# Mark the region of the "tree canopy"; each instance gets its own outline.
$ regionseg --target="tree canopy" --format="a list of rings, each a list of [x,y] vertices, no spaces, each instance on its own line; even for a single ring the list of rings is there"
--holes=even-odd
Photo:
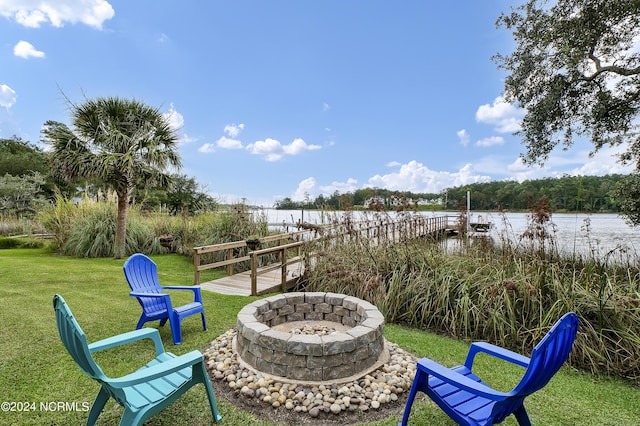
[[[0,139],[0,176],[7,174],[17,177],[30,174],[33,172],[38,172],[45,175],[48,171],[46,159],[46,154],[39,148],[15,136],[10,139]]]
[[[554,148],[560,145],[566,150],[578,139],[589,139],[593,145],[592,155],[605,146],[620,146],[624,148],[618,159],[624,164],[634,164],[636,173],[640,172],[640,136],[638,122],[640,107],[640,0],[528,0],[523,4],[500,16],[496,24],[512,31],[516,49],[509,55],[497,54],[494,58],[499,67],[507,71],[504,87],[504,99],[526,109],[521,128],[515,134],[521,136],[526,149],[521,159],[527,164],[544,164]],[[619,191],[617,201],[631,223],[640,226],[640,199],[624,197],[640,192],[639,187],[632,191],[626,190]],[[629,179],[627,184],[640,185],[638,179]]]
[[[507,71],[504,96],[506,100],[517,104],[526,110],[521,129],[515,134],[522,136],[526,151],[523,158],[526,163],[544,163],[553,149],[560,144],[567,150],[579,136],[589,139],[594,145],[594,152],[606,145],[629,144],[621,159],[640,168],[640,144],[637,121],[640,104],[640,51],[637,46],[640,29],[640,0],[530,0],[499,17],[497,24],[511,30],[516,44],[514,52],[507,55],[498,54],[494,58],[499,67]]]
[[[400,208],[414,208],[418,210],[442,210],[457,211],[461,206],[466,209],[466,193],[471,192],[470,210],[491,211],[501,210],[524,211],[531,207],[531,202],[546,198],[553,211],[560,212],[576,211],[585,212],[619,212],[625,208],[624,201],[626,195],[632,196],[640,191],[633,192],[630,182],[637,181],[640,186],[640,179],[632,179],[635,175],[577,176],[566,175],[561,177],[521,181],[496,181],[472,184],[448,188],[439,193],[422,193],[400,192],[377,188],[365,188],[342,194],[336,192],[329,197],[322,195],[308,202],[294,201],[288,197],[273,204],[276,209],[297,209],[308,208],[334,210],[346,210],[345,205],[359,208],[396,210]],[[640,214],[636,210],[636,216],[640,222]],[[372,204],[371,200],[380,200]]]
[[[43,131],[43,140],[52,146],[51,171],[66,181],[72,182],[81,178],[101,180],[116,192],[118,199],[118,212],[114,250],[115,258],[122,258],[125,254],[127,210],[131,193],[136,187],[142,184],[150,186],[166,186],[170,181],[170,168],[178,169],[181,165],[177,149],[178,136],[158,109],[150,107],[138,101],[114,97],[89,99],[80,104],[70,104],[72,129],[62,123],[54,121],[46,121]]]

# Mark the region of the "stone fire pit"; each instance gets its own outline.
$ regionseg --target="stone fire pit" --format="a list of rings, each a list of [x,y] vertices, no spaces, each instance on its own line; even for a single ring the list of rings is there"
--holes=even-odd
[[[375,306],[368,302],[354,297],[333,293],[309,292],[305,293],[287,293],[266,298],[247,305],[237,314],[237,335],[233,345],[241,360],[257,370],[289,381],[324,382],[365,374],[388,355],[383,335],[384,327],[384,317]]]

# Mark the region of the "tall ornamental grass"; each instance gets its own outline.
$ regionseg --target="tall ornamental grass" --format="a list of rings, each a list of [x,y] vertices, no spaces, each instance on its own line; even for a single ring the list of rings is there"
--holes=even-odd
[[[110,257],[114,255],[113,247],[115,239],[117,207],[115,202],[85,202],[75,203],[59,196],[55,204],[40,212],[38,218],[40,222],[53,236],[59,252],[64,255],[89,258]],[[139,208],[131,206],[127,223],[127,238],[126,245],[128,253],[143,252],[150,254],[155,254],[163,252],[158,240],[154,237],[152,228],[143,218]]]
[[[313,267],[309,268],[305,288],[311,291],[329,291],[349,294],[372,302],[382,311],[387,321],[433,331],[467,340],[483,340],[527,354],[558,319],[568,311],[576,312],[580,318],[579,334],[570,359],[572,365],[600,374],[612,374],[640,384],[640,272],[637,262],[617,263],[604,259],[567,257],[556,251],[550,222],[532,217],[529,232],[518,241],[505,240],[498,244],[486,238],[433,243],[426,240],[413,240],[398,244],[377,245],[365,238],[334,240],[329,249],[314,247]]]
[[[169,216],[165,214],[144,212],[138,205],[131,205],[128,213],[126,247],[127,254],[141,252],[149,255],[176,252],[191,256],[195,247],[245,239],[249,235],[263,236],[267,234],[268,228],[266,217],[250,214],[244,209],[222,210],[194,216]],[[55,203],[40,212],[37,220],[54,238],[54,243],[60,254],[76,257],[97,258],[114,256],[113,247],[115,239],[117,208],[115,200],[109,200],[97,202],[86,198],[77,203],[59,196]],[[172,242],[170,246],[162,246],[160,238],[170,238]]]

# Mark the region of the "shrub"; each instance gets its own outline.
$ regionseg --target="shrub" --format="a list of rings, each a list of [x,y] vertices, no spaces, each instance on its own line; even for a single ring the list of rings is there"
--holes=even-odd
[[[45,241],[37,238],[10,238],[0,237],[0,249],[26,248],[40,248],[46,245]]]
[[[20,246],[20,240],[15,238],[6,238],[0,237],[0,249],[9,249],[16,248]]]

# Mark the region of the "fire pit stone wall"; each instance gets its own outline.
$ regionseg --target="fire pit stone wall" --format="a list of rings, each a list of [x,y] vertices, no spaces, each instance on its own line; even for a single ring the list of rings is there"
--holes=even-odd
[[[384,338],[384,317],[374,305],[358,298],[336,293],[308,292],[304,293],[286,293],[266,298],[247,305],[238,313],[236,348],[241,359],[259,371],[291,380],[316,382],[334,380],[356,375],[376,363],[385,349]],[[316,322],[336,323],[343,330],[324,335],[312,334],[295,334],[278,330],[288,323],[300,321],[310,324]]]

